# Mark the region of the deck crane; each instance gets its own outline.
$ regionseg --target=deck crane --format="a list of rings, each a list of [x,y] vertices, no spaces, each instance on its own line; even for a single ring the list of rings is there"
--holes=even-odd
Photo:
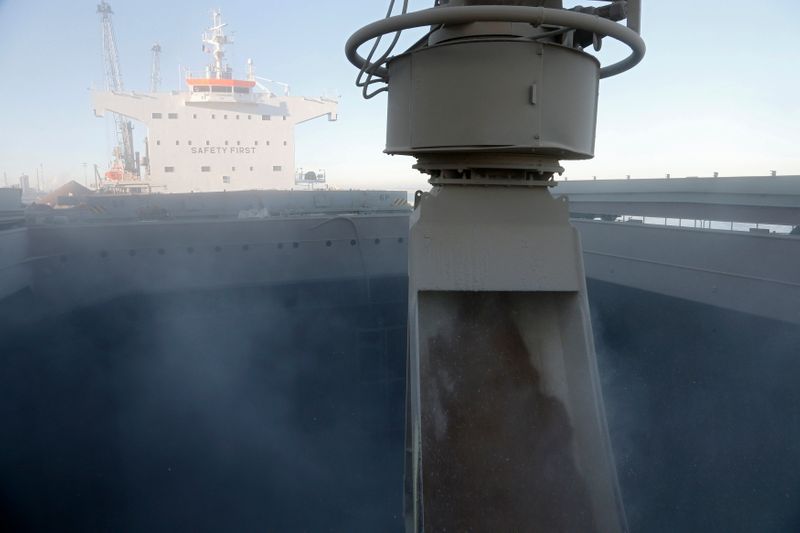
[[[155,93],[159,91],[161,81],[160,74],[160,56],[162,49],[159,43],[156,42],[151,48],[152,56],[150,86],[150,92]]]
[[[114,150],[114,160],[110,168],[106,173],[106,179],[117,181],[125,181],[138,179],[138,167],[133,145],[133,132],[132,123],[120,114],[112,113],[115,125],[116,143]],[[97,12],[100,16],[103,40],[103,49],[105,68],[105,78],[107,90],[118,93],[124,91],[116,41],[112,20],[113,11],[111,7],[106,1],[102,0],[97,7]]]

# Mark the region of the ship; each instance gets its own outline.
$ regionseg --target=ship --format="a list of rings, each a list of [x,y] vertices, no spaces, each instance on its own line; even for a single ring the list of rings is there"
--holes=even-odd
[[[185,78],[187,91],[138,93],[115,90],[94,91],[92,97],[95,115],[101,118],[108,113],[138,122],[147,128],[143,159],[134,166],[140,169],[139,178],[151,191],[168,193],[234,191],[261,189],[288,189],[297,184],[313,185],[324,181],[324,174],[312,170],[296,175],[294,126],[325,115],[329,121],[337,120],[337,100],[326,96],[310,97],[289,95],[289,86],[283,83],[278,94],[269,89],[270,80],[256,76],[252,59],[248,59],[246,79],[235,79],[232,67],[226,62],[225,47],[232,42],[219,9],[212,12],[212,25],[203,35],[203,50],[212,56],[212,60],[198,76],[187,71]],[[109,181],[120,183],[126,178],[120,164],[117,160],[106,177]]]
[[[94,94],[95,110],[122,113],[149,125],[143,180],[156,186],[149,194],[103,194],[67,189],[48,206],[21,207],[20,190],[0,188],[0,421],[4,430],[0,460],[0,517],[10,530],[403,531],[408,283],[409,207],[405,191],[264,190],[292,185],[295,178],[290,126],[297,117],[334,113],[334,102],[282,99],[278,109],[313,109],[261,119],[272,95],[192,89],[186,93],[162,95]],[[553,191],[569,200],[572,222],[581,234],[592,318],[612,440],[631,531],[791,531],[800,528],[797,419],[800,330],[800,239],[795,234],[800,215],[800,176],[561,182]],[[190,133],[193,120],[252,123],[252,141],[288,139],[276,161],[256,152],[235,154],[243,163],[219,165],[230,154],[205,152],[192,159],[191,148],[236,146],[235,128],[219,130],[209,142]],[[215,70],[190,87],[214,87]],[[227,108],[228,118],[209,118]]]

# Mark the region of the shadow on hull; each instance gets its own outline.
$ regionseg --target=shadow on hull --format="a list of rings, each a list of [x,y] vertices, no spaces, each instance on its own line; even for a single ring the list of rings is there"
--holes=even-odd
[[[273,288],[260,287],[128,297],[4,332],[0,370],[0,516],[13,530],[402,531],[407,279],[385,278],[362,282],[310,283]],[[800,531],[800,388],[799,327],[590,280],[589,295],[610,427],[629,522],[633,531]],[[5,301],[18,312],[27,295]]]

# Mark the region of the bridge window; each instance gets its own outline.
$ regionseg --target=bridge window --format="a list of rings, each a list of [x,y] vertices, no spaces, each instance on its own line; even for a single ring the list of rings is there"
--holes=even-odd
[[[178,114],[176,113],[168,113],[168,119],[176,119],[178,118]]]
[[[262,120],[268,120],[266,121],[270,120],[270,116],[268,115],[262,115]]]
[[[210,166],[201,166],[201,172],[210,172]]]
[[[250,92],[250,89],[246,87],[234,87],[234,89],[233,89],[235,93],[246,94]]]
[[[165,166],[164,168],[164,172],[166,173],[170,173],[174,172],[174,167],[172,166]]]
[[[154,119],[161,119],[162,117],[162,113],[152,113],[151,116]]]

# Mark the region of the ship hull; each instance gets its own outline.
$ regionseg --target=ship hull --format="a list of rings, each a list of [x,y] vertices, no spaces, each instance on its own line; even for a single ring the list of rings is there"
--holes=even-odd
[[[0,300],[0,424],[8,438],[0,439],[0,517],[15,530],[265,530],[402,531],[407,289],[407,216],[392,214],[250,220],[51,226],[2,232],[4,296]],[[800,531],[800,446],[800,389],[794,385],[800,369],[800,325],[594,278],[607,270],[588,270],[588,291],[610,431],[631,531]],[[584,249],[596,249],[601,241],[584,232]],[[624,280],[622,264],[613,270]]]

